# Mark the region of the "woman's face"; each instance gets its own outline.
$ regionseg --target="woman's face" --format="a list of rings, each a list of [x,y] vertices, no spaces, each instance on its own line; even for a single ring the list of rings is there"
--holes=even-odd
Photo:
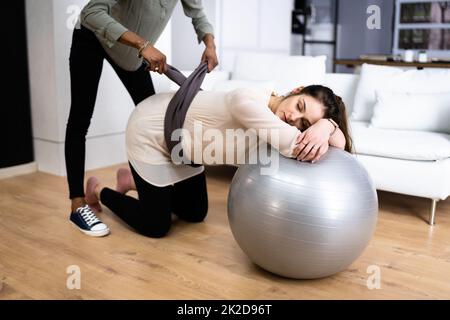
[[[301,130],[305,130],[312,125],[324,117],[325,111],[325,106],[316,99],[310,96],[306,95],[293,95],[283,100],[279,105],[275,112],[275,113],[280,119],[289,124],[295,126]]]

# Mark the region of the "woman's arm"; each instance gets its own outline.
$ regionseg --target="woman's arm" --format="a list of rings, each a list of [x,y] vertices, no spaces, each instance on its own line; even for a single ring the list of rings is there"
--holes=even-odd
[[[243,89],[237,89],[229,93],[227,97],[227,103],[228,109],[235,120],[241,124],[244,129],[254,129],[259,138],[270,144],[282,154],[287,157],[293,157],[293,152],[297,138],[301,133],[296,127],[290,125],[279,118],[269,109],[268,104],[271,90],[241,88]]]
[[[317,161],[328,151],[329,145],[344,149],[346,143],[345,138],[342,132],[339,128],[335,128],[333,124],[326,119],[321,119],[315,123],[301,134],[296,141],[296,147],[294,150],[294,154],[298,160],[305,161],[312,161],[313,163]]]
[[[191,18],[195,31],[197,35],[198,43],[203,41],[205,45],[205,49],[202,55],[201,62],[208,61],[208,72],[212,71],[218,64],[218,59],[216,53],[216,48],[214,40],[213,27],[209,22],[203,10],[202,1],[196,0],[181,0],[184,12],[186,16]]]
[[[335,132],[335,133],[330,136],[329,143],[330,145],[341,149],[345,149],[346,141],[345,137],[342,131],[338,128],[337,128]]]
[[[117,4],[117,0],[91,0],[83,9],[80,15],[81,23],[89,29],[97,34],[101,35],[102,42],[111,47],[117,42],[118,42],[137,49],[136,53],[137,55],[139,49],[143,47],[146,42],[142,37],[126,28],[114,19],[110,14],[112,10],[113,6]],[[149,43],[141,53],[145,60],[151,63],[150,70],[152,71],[156,71],[161,74],[166,71],[166,56],[150,44]]]
[[[136,54],[137,54],[139,49],[141,48],[147,43],[147,46],[142,50],[141,54],[144,59],[150,63],[149,69],[158,73],[161,74],[167,71],[166,56],[156,48],[149,44],[148,45],[147,41],[135,33],[130,31],[126,31],[117,41],[121,43],[133,47],[137,49]]]
[[[205,35],[208,34],[213,35],[213,27],[209,22],[203,9],[202,1],[196,0],[181,0],[184,12],[186,16],[191,18],[195,31],[196,31],[198,43],[205,40]],[[208,45],[207,41],[205,41],[205,45]]]
[[[83,25],[98,35],[101,35],[103,41],[108,47],[112,47],[118,40],[128,29],[126,28],[111,16],[112,8],[117,4],[118,0],[90,0],[82,10],[80,14],[80,20]]]
[[[218,64],[218,60],[216,52],[216,48],[213,35],[208,33],[204,36],[203,40],[205,44],[205,49],[203,55],[202,53],[201,63],[205,62],[206,60],[208,63],[208,72],[212,71]]]

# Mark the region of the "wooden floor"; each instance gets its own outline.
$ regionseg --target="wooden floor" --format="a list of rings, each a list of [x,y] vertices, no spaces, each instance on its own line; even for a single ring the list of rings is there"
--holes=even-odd
[[[305,281],[285,279],[261,270],[250,262],[233,239],[227,220],[226,207],[227,190],[234,168],[207,168],[210,208],[206,222],[199,224],[189,224],[176,221],[168,237],[161,239],[145,238],[132,231],[106,209],[100,216],[113,232],[106,238],[92,238],[82,234],[68,223],[68,204],[65,178],[39,173],[31,174],[0,181],[0,299],[433,299],[450,299],[450,200],[438,203],[437,225],[431,229],[424,221],[428,218],[429,200],[383,192],[379,192],[380,214],[375,236],[360,258],[347,270],[329,278]],[[78,265],[81,271],[81,290],[70,290],[66,288],[67,268],[71,265]],[[369,290],[366,285],[367,268],[372,265],[379,266],[381,271],[381,289]],[[91,172],[113,186],[116,166]]]

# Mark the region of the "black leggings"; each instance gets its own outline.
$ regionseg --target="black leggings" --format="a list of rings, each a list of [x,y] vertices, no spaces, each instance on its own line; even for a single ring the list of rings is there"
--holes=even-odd
[[[113,62],[103,48],[93,32],[82,26],[81,29],[74,29],[70,57],[71,104],[70,113],[66,129],[65,148],[65,156],[68,184],[69,184],[70,198],[84,197],[84,187],[83,187],[85,164],[85,146],[86,136],[94,109],[100,77],[101,75],[104,58],[109,62],[133,99],[135,105],[155,93],[152,81],[149,72],[145,71],[145,67],[143,64],[137,71],[125,71]]]
[[[143,180],[130,165],[133,176],[136,186],[139,200],[122,194],[108,188],[104,188],[101,192],[100,197],[101,202],[105,205],[126,223],[140,233],[146,236],[156,238],[163,237],[169,231],[171,224],[171,214],[172,212],[181,219],[190,222],[199,222],[203,221],[207,214],[208,208],[208,201],[205,172],[170,186],[162,187],[157,187]]]

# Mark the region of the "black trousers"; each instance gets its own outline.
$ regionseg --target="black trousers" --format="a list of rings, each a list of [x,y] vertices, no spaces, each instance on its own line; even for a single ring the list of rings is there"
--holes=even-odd
[[[100,197],[101,202],[105,205],[125,222],[140,233],[146,236],[156,238],[163,237],[169,231],[171,224],[171,213],[173,213],[183,220],[190,222],[199,222],[203,221],[207,214],[208,208],[208,201],[205,172],[170,186],[164,187],[157,187],[143,180],[130,165],[137,190],[139,199],[124,195],[108,188],[104,188],[101,192]]]
[[[155,93],[152,81],[149,72],[145,70],[144,64],[137,71],[127,71],[122,69],[111,60],[92,31],[82,26],[81,29],[75,29],[73,33],[72,43],[69,62],[70,62],[71,100],[70,112],[66,129],[65,146],[65,158],[70,197],[72,199],[76,197],[84,197],[84,186],[83,188],[85,165],[85,152],[86,136],[94,109],[104,59],[106,59],[111,65],[133,99],[135,105]]]

